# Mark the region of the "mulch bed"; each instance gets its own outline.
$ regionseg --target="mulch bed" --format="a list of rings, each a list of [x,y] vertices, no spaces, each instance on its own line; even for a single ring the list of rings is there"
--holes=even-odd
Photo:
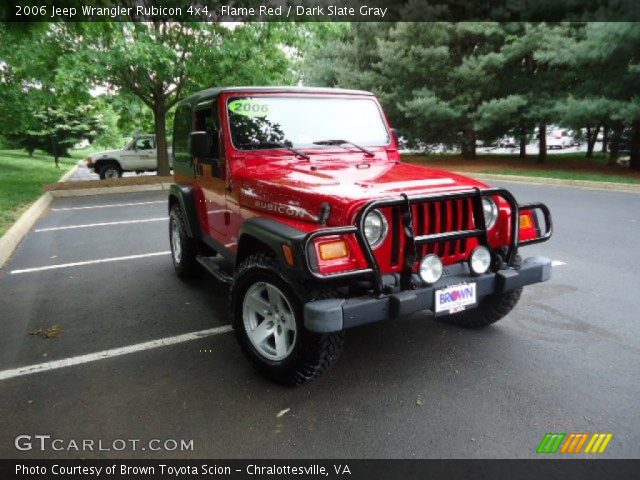
[[[524,176],[528,172],[535,172],[562,171],[576,173],[607,175],[613,175],[632,178],[640,180],[640,172],[632,170],[621,165],[607,166],[601,160],[574,158],[555,158],[550,154],[544,164],[537,163],[536,155],[521,159],[516,156],[502,156],[498,157],[478,155],[477,159],[465,159],[454,156],[439,157],[434,155],[420,155],[408,154],[402,156],[404,161],[424,164],[436,168],[453,171],[463,171],[484,172],[488,173],[493,170],[522,170]]]

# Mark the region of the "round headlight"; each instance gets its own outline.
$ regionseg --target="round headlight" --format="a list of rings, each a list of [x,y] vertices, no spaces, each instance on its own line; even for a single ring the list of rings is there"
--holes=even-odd
[[[422,280],[427,283],[432,284],[438,281],[442,275],[443,271],[443,266],[441,261],[439,257],[432,254],[428,254],[422,259],[420,263],[419,273]]]
[[[492,228],[495,224],[497,220],[498,216],[498,208],[495,202],[489,197],[483,197],[482,200],[483,210],[485,221],[485,225],[487,229]]]
[[[485,273],[489,269],[491,262],[491,255],[489,251],[486,247],[482,246],[477,246],[473,251],[470,257],[469,262],[471,270],[476,274],[481,274]]]
[[[383,214],[379,210],[374,210],[367,214],[364,223],[364,231],[365,237],[372,248],[375,248],[381,244],[387,236],[388,230],[388,224]]]

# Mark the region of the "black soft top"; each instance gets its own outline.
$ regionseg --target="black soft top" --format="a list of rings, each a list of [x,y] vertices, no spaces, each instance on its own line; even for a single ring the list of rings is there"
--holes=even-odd
[[[276,86],[269,87],[267,86],[239,86],[235,87],[216,87],[203,90],[189,96],[179,102],[179,104],[187,104],[193,106],[212,99],[216,97],[223,92],[232,92],[249,93],[253,92],[268,93],[319,93],[317,94],[367,95],[374,96],[371,92],[356,90],[332,88],[310,87]]]

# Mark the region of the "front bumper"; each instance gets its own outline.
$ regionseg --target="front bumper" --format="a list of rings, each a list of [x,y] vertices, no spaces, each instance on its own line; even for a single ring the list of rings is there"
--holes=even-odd
[[[406,290],[378,296],[365,296],[343,299],[326,299],[309,302],[304,305],[304,322],[307,329],[314,332],[325,333],[340,331],[345,329],[424,311],[433,311],[434,307],[436,290],[463,283],[475,282],[478,302],[484,297],[496,293],[508,292],[526,285],[543,282],[550,279],[552,267],[550,259],[538,256],[526,258],[518,268],[507,268],[494,273],[488,273],[477,276],[471,274],[465,263],[447,267],[448,272],[437,283],[412,290]]]

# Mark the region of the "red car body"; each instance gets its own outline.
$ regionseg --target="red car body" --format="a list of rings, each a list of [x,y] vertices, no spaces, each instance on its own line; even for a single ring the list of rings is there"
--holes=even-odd
[[[256,369],[285,384],[298,384],[316,377],[334,362],[343,346],[344,329],[427,310],[443,320],[466,328],[491,325],[509,313],[519,300],[523,286],[548,280],[551,275],[551,260],[543,257],[520,258],[518,248],[550,238],[552,227],[549,209],[542,203],[519,204],[510,192],[454,173],[401,162],[396,137],[373,94],[360,91],[279,87],[241,87],[204,90],[182,101],[176,108],[173,137],[174,183],[169,191],[170,239],[173,262],[178,276],[189,277],[202,267],[221,280],[231,284],[230,295],[233,327],[240,346]]]
[[[217,179],[211,175],[211,166],[194,162],[195,175],[185,175],[176,170],[175,183],[190,185],[195,189],[201,231],[236,254],[240,232],[245,220],[258,216],[271,218],[308,233],[319,229],[318,214],[323,204],[331,204],[331,212],[325,226],[355,225],[356,216],[365,204],[373,199],[396,197],[401,194],[416,195],[438,194],[489,187],[482,182],[450,172],[402,162],[398,150],[397,138],[391,133],[389,144],[367,149],[376,155],[370,158],[357,149],[331,148],[306,149],[305,153],[311,156],[310,160],[298,158],[290,152],[282,149],[264,149],[257,151],[236,150],[232,142],[227,115],[221,114],[219,118],[224,163],[221,176]],[[309,96],[332,97],[346,95],[352,98],[364,97],[378,101],[372,94],[364,92],[328,92],[320,89],[288,89],[282,90],[265,88],[261,91],[239,88],[220,92],[216,99],[219,112],[224,112],[227,99],[247,92],[254,96]],[[511,214],[509,205],[501,197],[495,196],[500,212],[498,223],[489,233],[489,242],[495,249],[510,242]],[[366,262],[354,239],[349,238],[350,258],[338,264],[328,265],[322,270],[329,273],[343,270],[348,267],[365,268]],[[389,262],[391,245],[389,240],[374,252],[383,274],[398,272],[403,267],[399,262],[394,265]],[[442,257],[445,265],[465,260],[478,243],[472,239],[465,247]],[[528,228],[520,229],[519,239],[526,240],[537,238],[540,232],[533,220]],[[436,223],[436,231],[449,231],[455,229],[457,225]],[[404,244],[400,241],[398,258],[404,256]],[[391,132],[391,128],[378,103],[387,129]],[[386,210],[387,221],[391,223],[390,213]]]

